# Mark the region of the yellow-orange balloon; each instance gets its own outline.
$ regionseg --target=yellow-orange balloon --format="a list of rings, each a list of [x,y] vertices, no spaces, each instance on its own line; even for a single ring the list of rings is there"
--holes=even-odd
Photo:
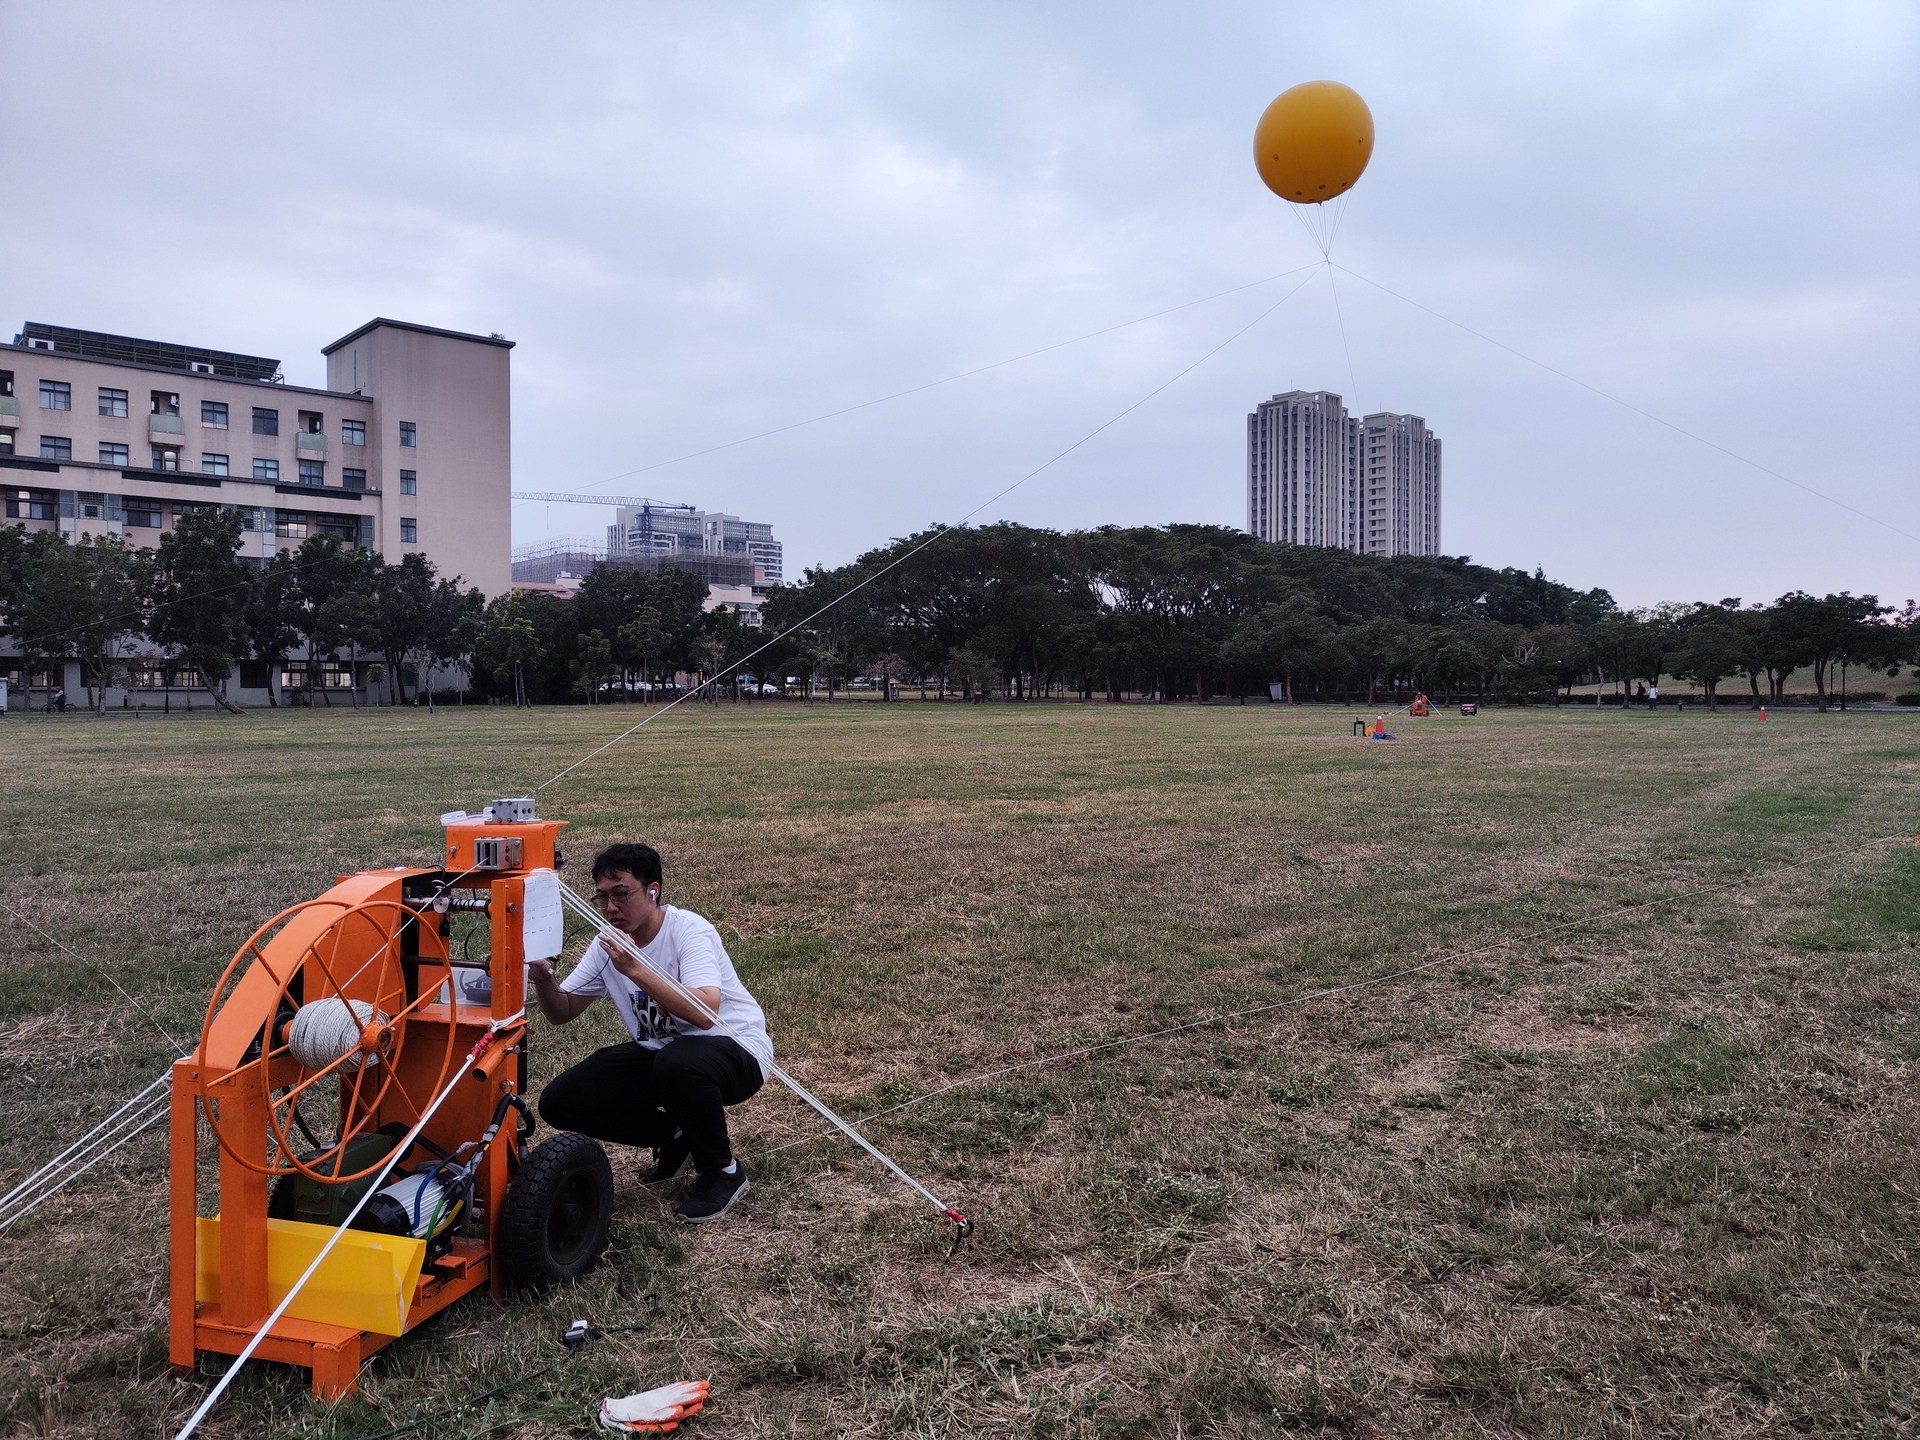
[[[1256,166],[1264,183],[1284,200],[1309,204],[1322,203],[1348,190],[1363,173],[1371,157],[1374,140],[1374,122],[1365,101],[1350,87],[1333,81],[1309,81],[1286,90],[1269,105],[1257,125],[1254,140]]]

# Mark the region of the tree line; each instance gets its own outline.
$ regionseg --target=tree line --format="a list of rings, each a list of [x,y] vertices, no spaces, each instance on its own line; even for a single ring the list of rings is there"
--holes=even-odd
[[[1746,681],[1755,703],[1780,701],[1792,673],[1811,667],[1820,708],[1849,667],[1889,673],[1913,659],[1920,631],[1911,602],[1898,614],[1872,596],[1788,594],[1761,606],[1734,599],[1625,611],[1605,589],[1581,590],[1514,568],[1494,569],[1454,557],[1376,557],[1268,542],[1222,526],[1103,527],[1069,534],[1005,524],[907,537],[838,568],[808,570],[802,584],[771,594],[764,609],[770,629],[792,632],[783,646],[810,673],[936,679],[969,699],[1065,694],[1118,700],[1128,693],[1193,700],[1272,693],[1286,700],[1377,700],[1382,692],[1558,703],[1583,684],[1611,685],[1618,698],[1667,674],[1698,683],[1711,706],[1727,682]],[[814,617],[836,595],[846,601]]]
[[[1892,674],[1915,659],[1920,630],[1911,602],[1897,614],[1872,596],[1789,594],[1759,606],[1732,599],[1623,611],[1609,594],[1453,557],[1375,557],[1267,542],[1224,527],[1182,525],[1059,532],[1010,524],[921,532],[768,593],[759,630],[727,610],[705,611],[706,582],[687,571],[596,567],[573,597],[516,592],[489,600],[413,552],[394,562],[324,534],[263,564],[240,557],[240,516],[211,507],[186,513],[152,550],[97,536],[72,545],[56,534],[0,527],[0,623],[22,650],[28,673],[74,658],[96,705],[136,669],[160,665],[186,672],[224,705],[233,673],[247,660],[267,664],[269,703],[333,703],[326,674],[378,664],[375,692],[395,703],[431,702],[430,674],[458,674],[454,694],[519,704],[629,700],[660,693],[681,675],[716,676],[736,699],[789,679],[833,693],[858,676],[974,701],[1059,696],[1201,700],[1273,694],[1287,701],[1469,696],[1527,703],[1561,702],[1585,684],[1620,699],[1668,674],[1698,684],[1712,706],[1727,683],[1746,683],[1754,703],[1780,703],[1790,675],[1811,668],[1820,708],[1851,668]],[[282,670],[301,678],[288,695],[278,685]]]

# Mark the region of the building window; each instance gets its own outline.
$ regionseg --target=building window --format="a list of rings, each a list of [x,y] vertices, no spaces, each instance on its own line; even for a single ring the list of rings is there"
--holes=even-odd
[[[0,396],[10,397],[14,395],[14,375],[12,371],[0,371]]]
[[[201,473],[208,475],[225,476],[229,474],[229,456],[225,454],[211,453],[203,453],[202,458]]]
[[[177,393],[160,391],[150,391],[150,413],[154,415],[179,416],[179,397]]]
[[[401,495],[417,495],[417,480],[415,470],[403,469],[399,472],[400,490]]]
[[[15,453],[15,432],[11,430],[0,430],[0,455],[11,455]]]
[[[99,464],[124,467],[129,464],[129,451],[126,444],[103,443],[99,444]]]
[[[279,432],[278,410],[254,407],[252,411],[252,433],[259,435],[277,436]]]
[[[72,460],[71,438],[44,435],[40,438],[40,458],[51,460]]]
[[[319,667],[319,685],[326,689],[353,689],[355,684],[352,668],[344,662],[323,662]],[[288,691],[304,689],[312,683],[313,677],[308,668],[303,665],[296,667],[283,666],[280,673],[282,689]]]
[[[7,519],[54,521],[59,518],[59,492],[54,490],[32,489],[17,489],[9,486],[5,492],[5,513]]]
[[[310,535],[309,517],[304,513],[281,510],[276,512],[275,523],[275,535],[280,538],[298,539],[303,540]]]
[[[203,427],[223,429],[229,428],[229,406],[224,402],[202,400],[201,405],[201,422]]]
[[[323,486],[325,482],[325,462],[309,460],[298,460],[298,483],[302,485],[315,486]]]
[[[79,492],[76,496],[76,508],[79,519],[106,519],[106,497],[101,493]]]
[[[343,487],[349,490],[362,491],[366,490],[366,471],[362,468],[343,467],[342,474]]]
[[[159,529],[161,525],[161,500],[139,497],[123,497],[122,504],[125,515],[125,524],[130,527]]]
[[[357,543],[360,525],[358,516],[324,513],[314,516],[319,533],[333,535],[349,544]]]
[[[278,481],[280,477],[278,460],[256,458],[253,462],[253,479],[263,481]]]
[[[302,432],[312,434],[323,434],[323,416],[318,412],[309,412],[303,411],[298,413],[299,427]]]
[[[105,417],[124,418],[128,417],[128,395],[125,390],[102,387],[98,391],[98,414]]]
[[[404,518],[400,519],[400,537],[403,544],[418,544],[417,522],[415,518]]]
[[[71,385],[67,382],[43,380],[39,382],[40,407],[47,410],[69,411],[71,407]]]
[[[152,462],[151,468],[157,471],[178,472],[180,450],[174,447],[152,446],[151,451]]]
[[[401,446],[411,448],[416,446],[416,427],[414,422],[404,422],[399,422],[399,442]]]
[[[342,421],[342,443],[346,445],[361,446],[366,445],[366,427],[363,421],[347,419]]]

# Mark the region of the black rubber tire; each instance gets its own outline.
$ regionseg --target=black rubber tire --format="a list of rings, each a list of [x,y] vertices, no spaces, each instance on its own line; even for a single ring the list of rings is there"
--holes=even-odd
[[[608,1157],[597,1140],[575,1133],[560,1133],[529,1152],[505,1194],[497,1236],[509,1284],[538,1292],[584,1273],[595,1265],[608,1244],[613,1197],[613,1177]]]
[[[295,1206],[294,1175],[284,1175],[273,1181],[269,1193],[267,1218],[294,1221],[297,1217]]]

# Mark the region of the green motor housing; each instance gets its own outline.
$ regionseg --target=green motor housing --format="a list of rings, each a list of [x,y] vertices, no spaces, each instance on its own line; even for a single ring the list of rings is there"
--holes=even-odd
[[[371,1174],[346,1182],[320,1181],[296,1172],[277,1179],[269,1198],[268,1217],[338,1227],[378,1177]],[[406,1128],[398,1126],[395,1134],[385,1129],[357,1136],[347,1142],[338,1164],[339,1172],[351,1175],[378,1165],[391,1154]],[[316,1164],[325,1151],[314,1151],[300,1157],[304,1163]]]

